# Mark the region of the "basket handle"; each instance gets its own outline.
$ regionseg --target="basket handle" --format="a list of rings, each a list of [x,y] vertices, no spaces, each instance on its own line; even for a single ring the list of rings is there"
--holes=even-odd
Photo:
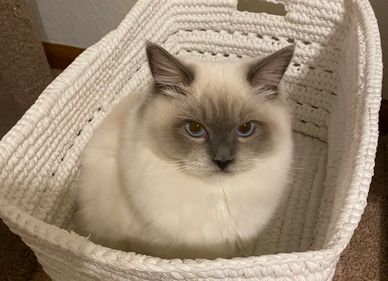
[[[283,17],[287,15],[287,10],[284,4],[279,1],[269,0],[237,0],[237,10],[240,11],[244,11],[256,13],[264,13],[276,16],[280,16]]]

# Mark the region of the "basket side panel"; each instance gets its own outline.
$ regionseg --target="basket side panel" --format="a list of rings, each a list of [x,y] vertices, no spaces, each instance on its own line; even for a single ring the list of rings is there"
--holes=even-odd
[[[356,227],[365,207],[371,179],[373,172],[378,136],[378,114],[381,98],[382,65],[381,56],[381,46],[377,24],[371,7],[368,1],[360,0],[352,7],[352,20],[348,27],[349,34],[346,51],[345,58],[341,66],[343,95],[339,98],[331,120],[331,131],[329,137],[330,148],[329,152],[328,175],[326,186],[327,192],[323,198],[322,204],[333,212],[328,212],[321,216],[322,220],[319,225],[323,226],[327,225],[326,231],[317,231],[321,236],[318,240],[316,246],[337,247],[340,251],[347,245],[353,232]]]

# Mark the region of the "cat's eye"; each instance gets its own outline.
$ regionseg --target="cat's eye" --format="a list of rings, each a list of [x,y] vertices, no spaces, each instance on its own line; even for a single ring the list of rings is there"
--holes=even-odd
[[[197,138],[203,137],[206,135],[206,131],[204,127],[200,124],[194,121],[188,121],[185,125],[184,127],[187,133],[191,136]]]
[[[241,137],[248,137],[252,135],[255,130],[256,124],[255,122],[251,121],[248,122],[243,124],[239,126],[237,130],[237,134]]]

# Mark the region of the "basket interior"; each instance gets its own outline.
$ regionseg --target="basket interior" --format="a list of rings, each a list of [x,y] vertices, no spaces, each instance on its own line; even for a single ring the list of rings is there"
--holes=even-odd
[[[235,2],[223,8],[207,6],[182,6],[179,1],[170,1],[167,7],[150,9],[134,20],[128,18],[116,31],[88,50],[48,88],[36,104],[18,124],[19,128],[24,128],[26,132],[22,140],[16,131],[9,135],[8,139],[17,138],[16,145],[7,159],[2,159],[0,179],[2,196],[32,215],[49,223],[64,227],[69,225],[75,205],[74,191],[79,165],[79,156],[95,129],[107,113],[124,96],[149,84],[150,76],[145,58],[144,41],[149,39],[160,44],[175,54],[200,57],[211,60],[241,59],[245,57],[266,55],[290,44],[297,43],[296,54],[284,78],[285,86],[294,115],[293,126],[296,149],[293,176],[283,203],[269,225],[258,238],[256,254],[302,251],[324,248],[332,214],[333,196],[334,174],[337,167],[330,158],[330,146],[337,146],[335,138],[341,129],[334,119],[346,104],[346,91],[352,91],[352,85],[344,86],[341,70],[347,63],[344,51],[350,40],[346,32],[350,22],[343,18],[324,18],[325,32],[319,33],[304,29],[305,25],[292,23],[293,12],[289,11],[289,19],[279,18],[264,14],[252,14],[235,11]],[[197,20],[187,21],[182,9],[201,15]],[[219,12],[219,22],[205,15]],[[261,19],[262,25],[252,24],[250,19]],[[143,30],[150,30],[146,34],[138,32],[140,22]],[[357,40],[356,29],[349,33],[354,35],[353,40]],[[152,28],[157,22],[158,30]],[[328,177],[328,166],[332,174]]]

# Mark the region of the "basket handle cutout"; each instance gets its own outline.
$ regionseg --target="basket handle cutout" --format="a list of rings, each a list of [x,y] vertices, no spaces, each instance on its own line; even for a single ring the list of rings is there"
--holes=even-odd
[[[237,9],[239,11],[246,11],[256,13],[266,13],[271,15],[282,16],[286,16],[287,12],[284,5],[280,3],[267,2],[262,0],[238,0]]]

